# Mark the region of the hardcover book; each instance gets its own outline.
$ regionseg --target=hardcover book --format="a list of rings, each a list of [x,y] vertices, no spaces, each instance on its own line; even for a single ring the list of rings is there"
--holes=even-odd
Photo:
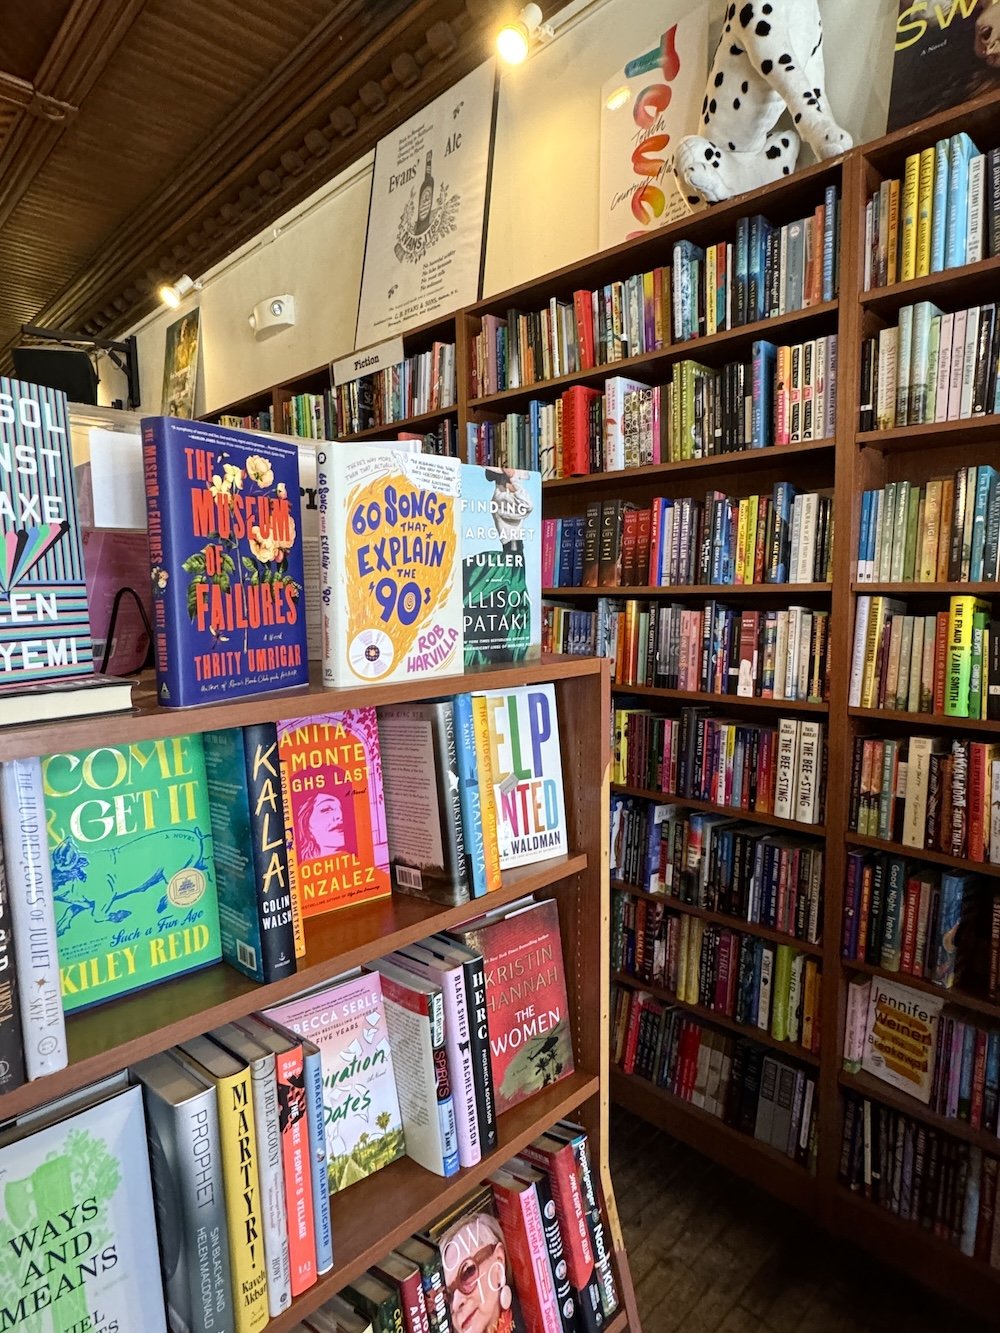
[[[877,977],[872,977],[866,1035],[862,1069],[927,1104],[930,1100],[934,1069],[934,1056],[938,1023],[944,1000]]]
[[[460,516],[461,474],[458,460],[383,447],[338,442],[333,449],[319,449],[317,467],[321,532],[321,571],[324,613],[324,683],[331,686],[411,678],[463,670]]]
[[[79,526],[68,422],[66,396],[62,392],[0,377],[0,688],[86,675],[94,669],[82,543]]]
[[[889,133],[996,88],[1000,82],[1000,71],[990,50],[996,41],[998,19],[992,17],[990,6],[963,0],[959,3],[915,4],[910,0],[900,0],[896,29],[887,129]]]
[[[267,1010],[267,1015],[315,1043],[321,1051],[325,1102],[329,1189],[332,1194],[364,1178],[403,1155],[405,1146],[379,976],[376,972],[350,977]]]
[[[342,907],[384,896],[390,892],[389,857],[381,755],[375,708],[368,707],[281,721],[277,727],[292,882],[302,919]]]
[[[47,756],[41,763],[51,861],[63,1005],[67,1013],[218,961],[222,955],[210,814],[201,734]]]
[[[463,575],[465,667],[522,661],[541,652],[541,522],[542,502],[540,473],[507,468],[490,468],[463,463],[461,471],[461,542]]]
[[[439,1248],[453,1327],[460,1329],[481,1327],[499,1333],[525,1333],[526,1326],[523,1320],[512,1264],[489,1185],[484,1185],[427,1228],[426,1239]]]
[[[172,707],[212,702],[307,684],[308,675],[298,450],[292,444],[243,431],[161,417],[143,420],[143,446],[154,613],[154,642],[159,703]]]

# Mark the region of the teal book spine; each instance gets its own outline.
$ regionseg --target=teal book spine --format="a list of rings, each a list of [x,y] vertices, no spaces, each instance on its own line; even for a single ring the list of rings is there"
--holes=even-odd
[[[966,261],[967,249],[967,218],[970,158],[979,151],[965,132],[952,136],[949,171],[945,268],[950,268],[963,265]]]
[[[935,152],[934,189],[932,213],[931,256],[931,272],[941,272],[945,266],[947,219],[948,215],[948,185],[950,174],[950,141],[946,138],[937,142]]]
[[[479,778],[471,696],[459,693],[454,699],[459,787],[462,824],[464,829],[467,867],[473,897],[484,897],[488,890]]]

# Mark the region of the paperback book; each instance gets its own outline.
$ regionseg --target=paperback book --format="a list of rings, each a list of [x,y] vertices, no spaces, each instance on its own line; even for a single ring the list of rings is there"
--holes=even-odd
[[[862,1066],[863,1070],[926,1103],[930,1103],[934,1071],[934,1057],[937,1029],[944,1000],[873,976],[869,999],[867,1029]]]
[[[539,653],[541,637],[541,475],[537,472],[508,468],[490,468],[463,463],[461,471],[461,543],[463,571],[465,667],[501,662],[517,662]]]

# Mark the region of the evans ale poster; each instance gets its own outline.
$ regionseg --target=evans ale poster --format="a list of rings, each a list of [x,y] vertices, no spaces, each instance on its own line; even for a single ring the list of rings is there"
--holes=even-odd
[[[478,296],[494,106],[495,65],[492,60],[479,67],[396,130],[377,143],[355,347],[361,347],[475,301]]]
[[[601,88],[600,197],[600,250],[649,232],[689,212],[673,175],[674,152],[681,137],[697,132],[708,63],[708,9],[703,5],[658,34],[653,29],[648,46],[634,55]]]

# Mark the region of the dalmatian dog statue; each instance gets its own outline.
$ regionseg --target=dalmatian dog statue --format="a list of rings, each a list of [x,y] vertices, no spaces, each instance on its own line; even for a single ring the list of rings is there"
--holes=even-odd
[[[680,140],[675,159],[675,173],[688,204],[714,203],[767,184],[794,171],[802,139],[822,161],[850,149],[853,139],[834,121],[825,98],[822,26],[818,0],[737,0],[728,6],[702,109],[703,133]],[[774,129],[786,106],[791,114],[794,128]]]

